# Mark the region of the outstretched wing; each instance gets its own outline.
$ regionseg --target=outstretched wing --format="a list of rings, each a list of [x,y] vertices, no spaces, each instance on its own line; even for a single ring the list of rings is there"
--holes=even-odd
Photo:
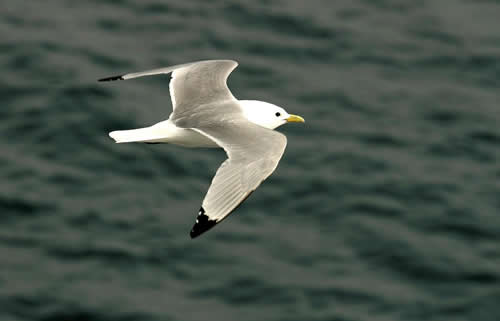
[[[139,77],[161,74],[165,74],[172,73],[172,78],[169,86],[172,103],[175,112],[179,113],[181,117],[186,113],[191,113],[190,109],[199,105],[208,104],[215,102],[230,101],[236,100],[227,86],[226,81],[229,75],[237,66],[237,62],[230,60],[206,60],[145,71],[115,76],[99,79],[99,81],[105,81],[126,80]]]
[[[218,123],[212,126],[207,126],[193,129],[209,137],[226,150],[229,159],[225,160],[218,170],[204,199],[196,221],[190,233],[192,238],[196,237],[214,226],[234,211],[276,168],[282,156],[286,146],[286,137],[282,134],[272,130],[256,125],[245,120],[237,120],[224,123]]]

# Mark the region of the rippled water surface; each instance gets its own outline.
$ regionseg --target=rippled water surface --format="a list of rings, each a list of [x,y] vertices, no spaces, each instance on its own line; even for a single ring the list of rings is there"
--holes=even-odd
[[[500,2],[491,0],[375,1],[263,1],[58,0],[36,1],[5,0],[0,11],[0,319],[6,321],[113,320],[386,320],[500,320],[500,29]],[[96,78],[198,60],[232,58],[241,63],[228,80],[235,97],[270,101],[306,118],[305,125],[287,125],[278,129],[288,136],[288,148],[276,172],[228,219],[198,239],[190,240],[189,232],[212,176],[226,155],[221,150],[187,149],[169,145],[115,144],[106,134],[112,130],[143,127],[168,117],[171,108],[166,75],[113,83],[97,83]]]

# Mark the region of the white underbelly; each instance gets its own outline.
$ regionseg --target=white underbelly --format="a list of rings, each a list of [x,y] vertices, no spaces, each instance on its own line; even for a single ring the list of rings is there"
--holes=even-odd
[[[160,130],[165,133],[165,137],[157,142],[164,142],[178,145],[186,147],[190,147],[194,148],[198,147],[217,148],[221,148],[214,141],[204,135],[199,133],[195,130],[177,127],[169,120],[167,120],[151,126],[156,130]]]

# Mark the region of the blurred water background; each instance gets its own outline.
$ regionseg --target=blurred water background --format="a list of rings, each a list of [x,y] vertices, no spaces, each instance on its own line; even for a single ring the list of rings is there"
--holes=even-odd
[[[0,17],[0,321],[171,320],[373,320],[500,320],[500,112],[500,1],[489,0],[357,0],[163,1],[159,0],[47,1],[3,0]],[[116,144],[107,136],[108,131],[146,126],[168,117],[171,110],[167,75],[113,83],[97,83],[96,78],[199,60],[231,58],[241,63],[228,80],[235,97],[270,101],[306,118],[306,125],[286,125],[278,129],[288,136],[288,148],[276,172],[232,216],[198,239],[191,240],[188,234],[213,174],[225,157],[223,151],[186,149],[170,145]]]

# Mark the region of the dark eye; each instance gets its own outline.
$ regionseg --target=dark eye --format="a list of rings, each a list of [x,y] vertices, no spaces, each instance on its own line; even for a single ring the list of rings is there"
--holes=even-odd
[[[276,117],[280,117],[281,115],[281,113],[279,112],[277,112],[275,113]]]

